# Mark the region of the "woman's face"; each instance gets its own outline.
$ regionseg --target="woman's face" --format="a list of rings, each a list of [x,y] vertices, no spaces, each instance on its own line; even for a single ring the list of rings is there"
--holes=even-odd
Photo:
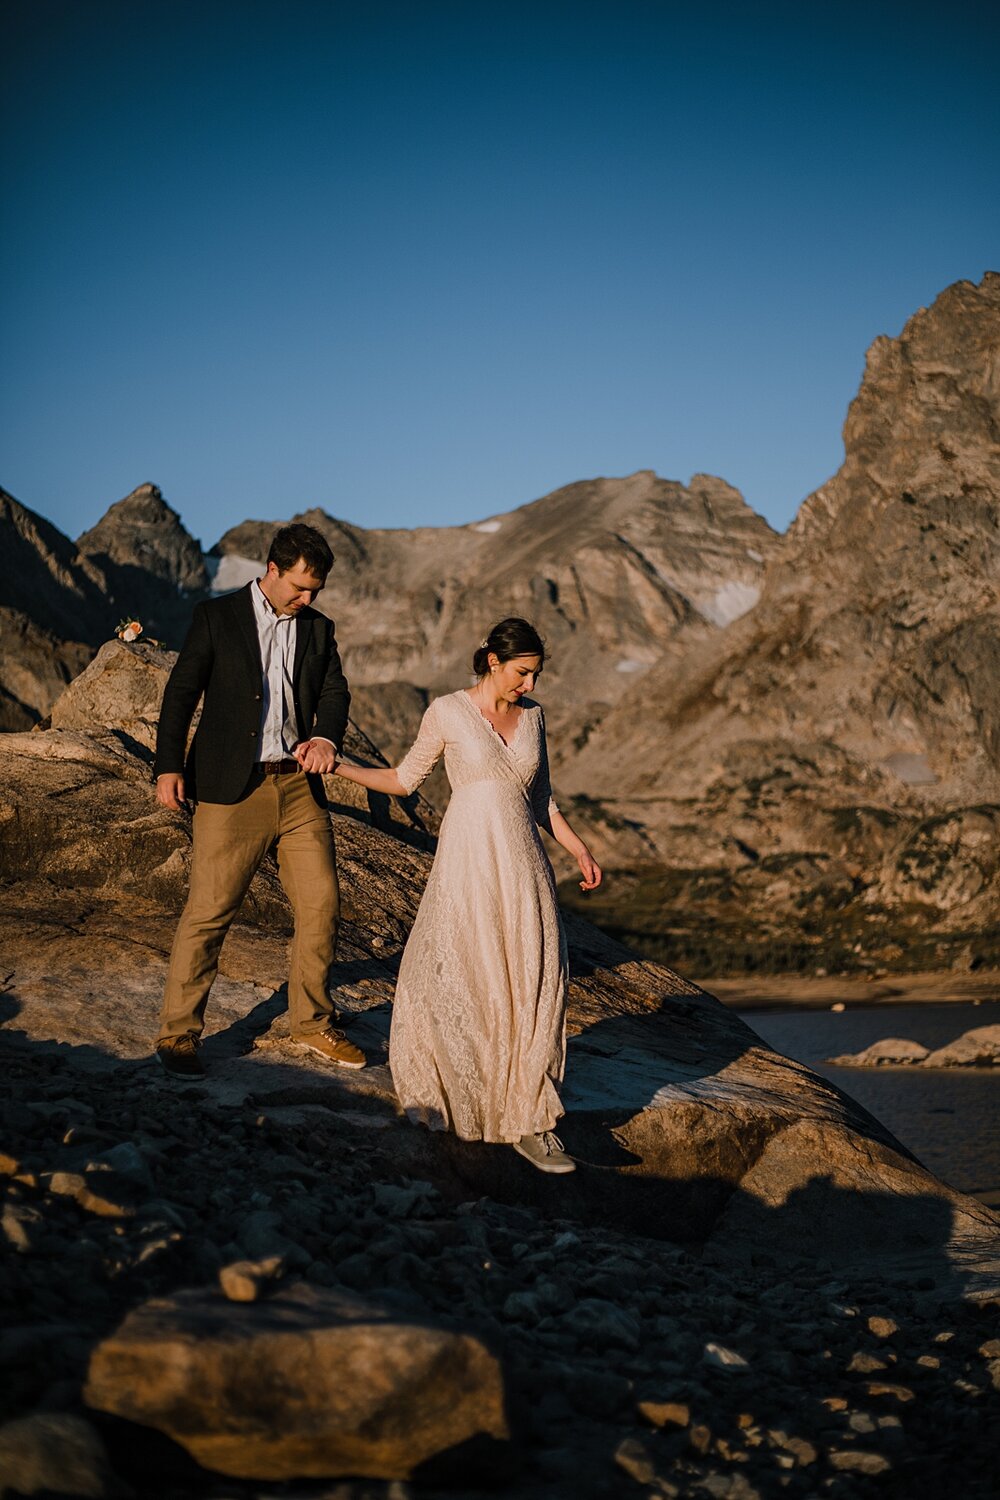
[[[537,655],[527,655],[515,657],[501,663],[491,652],[490,661],[490,675],[489,680],[492,687],[502,698],[511,703],[516,703],[523,694],[529,693],[533,690],[542,667],[541,658]]]

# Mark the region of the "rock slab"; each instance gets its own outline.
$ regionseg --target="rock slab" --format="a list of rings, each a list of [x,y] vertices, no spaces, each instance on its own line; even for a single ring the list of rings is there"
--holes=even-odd
[[[204,1467],[234,1477],[276,1480],[346,1476],[405,1480],[424,1462],[476,1437],[507,1439],[503,1381],[498,1361],[476,1337],[429,1323],[400,1319],[350,1297],[299,1285],[265,1302],[238,1305],[214,1290],[188,1290],[138,1306],[93,1353],[84,1395],[89,1406],[164,1432]]]

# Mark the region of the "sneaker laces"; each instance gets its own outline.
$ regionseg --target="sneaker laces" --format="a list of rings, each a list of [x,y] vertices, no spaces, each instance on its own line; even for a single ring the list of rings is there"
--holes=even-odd
[[[190,1033],[186,1033],[176,1039],[173,1045],[174,1051],[182,1053],[188,1053],[196,1056],[198,1048],[198,1042],[196,1037]]]
[[[540,1139],[547,1155],[565,1154],[565,1149],[560,1139],[552,1131],[546,1131],[541,1133]]]

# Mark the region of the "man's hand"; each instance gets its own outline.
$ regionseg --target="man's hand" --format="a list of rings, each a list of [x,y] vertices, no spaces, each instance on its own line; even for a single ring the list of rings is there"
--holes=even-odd
[[[185,796],[185,785],[183,775],[176,773],[166,773],[158,776],[156,782],[156,795],[159,802],[166,807],[172,810],[189,810],[187,804]]]
[[[304,772],[315,774],[328,774],[334,772],[337,761],[337,749],[329,740],[318,738],[301,742],[296,745],[292,753]]]

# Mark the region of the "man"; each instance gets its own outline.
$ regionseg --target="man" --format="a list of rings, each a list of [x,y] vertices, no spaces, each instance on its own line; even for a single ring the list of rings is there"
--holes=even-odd
[[[173,942],[156,1052],[169,1074],[190,1079],[205,1075],[198,1049],[205,1009],[224,938],[265,855],[276,845],[280,879],[293,908],[295,923],[289,974],[289,1012],[293,1038],[333,1063],[350,1068],[364,1067],[365,1056],[331,1023],[337,1018],[326,987],[339,920],[339,895],[331,827],[321,775],[333,771],[346,727],[350,697],[330,620],[310,607],[334,561],[323,534],[308,525],[282,527],[272,539],[264,575],[236,593],[196,605],[190,630],[165,688],[158,729],[155,768],[158,801],[173,810],[195,803],[190,892]],[[196,706],[203,696],[201,719],[185,759],[185,744]]]

